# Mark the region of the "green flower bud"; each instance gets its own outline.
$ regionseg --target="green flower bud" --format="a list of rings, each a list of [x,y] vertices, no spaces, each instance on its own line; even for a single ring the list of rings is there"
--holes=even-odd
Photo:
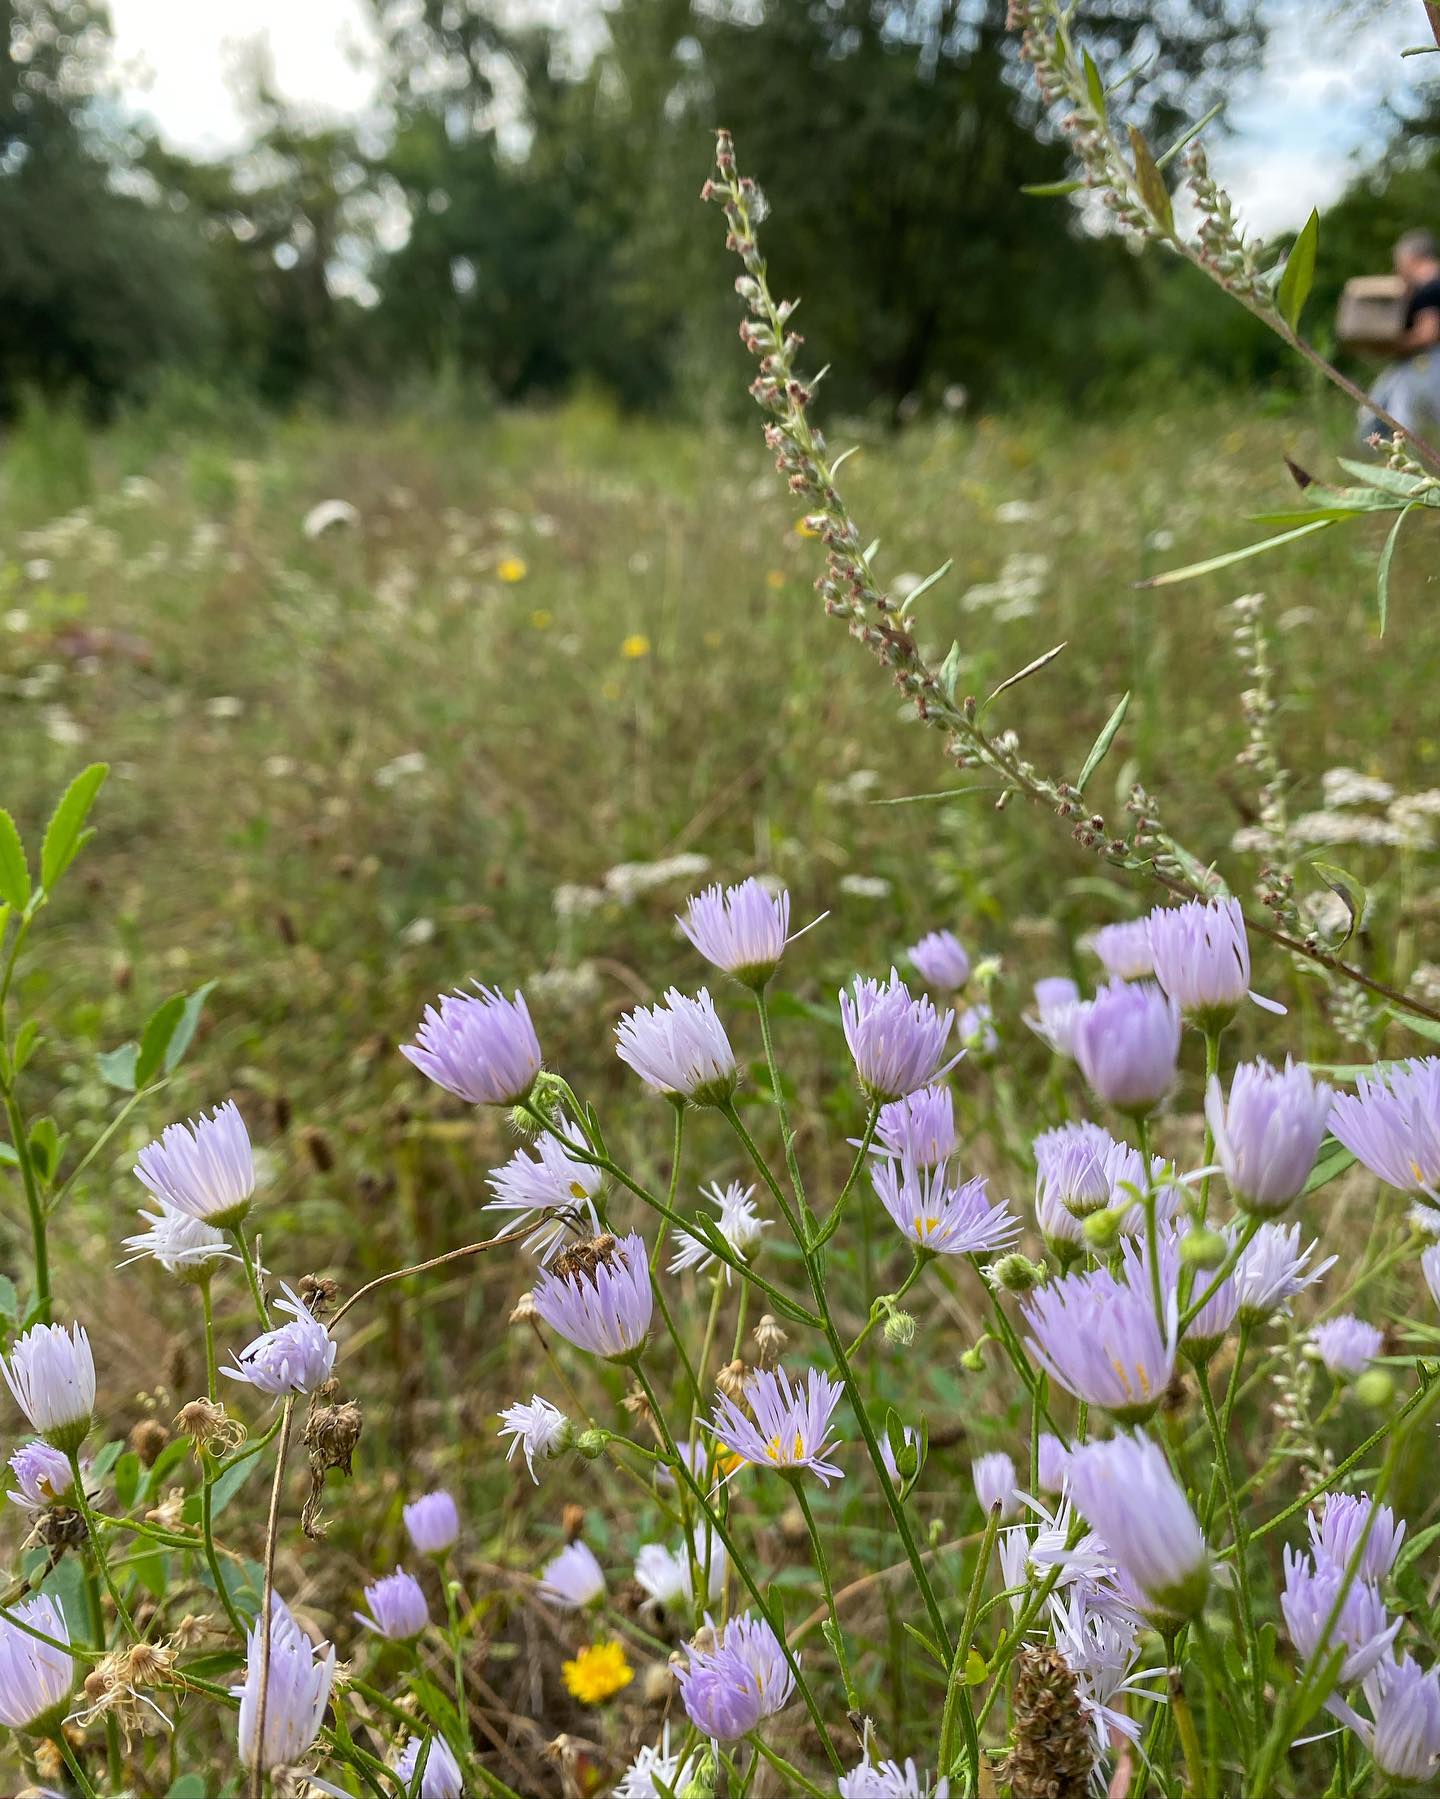
[[[1219,1232],[1203,1227],[1196,1227],[1188,1232],[1180,1242],[1180,1255],[1183,1263],[1202,1270],[1215,1270],[1223,1264],[1229,1252],[1229,1244]]]
[[[1084,1221],[1083,1230],[1086,1241],[1098,1251],[1112,1248],[1121,1232],[1123,1213],[1112,1209],[1094,1212]]]
[[[987,1272],[995,1288],[1014,1294],[1027,1293],[1043,1283],[1047,1274],[1046,1268],[1017,1252],[1005,1255],[992,1264]]]
[[[1357,1399],[1363,1404],[1377,1410],[1387,1407],[1393,1400],[1395,1391],[1393,1378],[1389,1372],[1383,1368],[1371,1367],[1354,1382],[1353,1391]]]
[[[611,1433],[591,1427],[579,1433],[575,1438],[573,1447],[579,1455],[588,1460],[597,1460],[604,1454],[606,1445]]]
[[[914,1340],[917,1328],[916,1321],[912,1315],[900,1309],[891,1309],[886,1319],[883,1329],[885,1340],[893,1347],[908,1347]]]

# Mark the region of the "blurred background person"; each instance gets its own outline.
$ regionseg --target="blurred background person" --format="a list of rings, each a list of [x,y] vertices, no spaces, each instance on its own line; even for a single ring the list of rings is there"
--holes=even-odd
[[[1404,430],[1424,435],[1440,417],[1440,248],[1433,233],[1427,229],[1414,229],[1403,234],[1394,246],[1393,267],[1405,287],[1402,329],[1398,340],[1399,358],[1384,371],[1371,392],[1371,404],[1389,414]],[[1361,409],[1361,435],[1389,437],[1389,430],[1367,409]]]

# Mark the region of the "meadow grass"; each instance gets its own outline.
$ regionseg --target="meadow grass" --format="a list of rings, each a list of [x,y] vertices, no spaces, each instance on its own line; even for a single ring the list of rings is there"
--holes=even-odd
[[[705,976],[673,925],[698,865],[661,879],[654,864],[704,856],[711,879],[771,870],[790,886],[798,922],[829,912],[786,961],[778,1007],[783,1064],[802,1101],[800,1154],[821,1192],[840,1183],[862,1118],[859,1098],[836,1081],[834,992],[853,971],[881,974],[921,932],[945,924],[1001,964],[992,988],[1004,1068],[966,1070],[973,1163],[1027,1153],[1015,1095],[1044,1093],[1052,1070],[1020,1021],[1036,974],[1092,973],[1079,934],[1154,902],[1066,841],[1064,825],[981,792],[896,806],[898,798],[965,786],[810,589],[820,561],[754,433],[622,420],[590,400],[556,412],[459,419],[297,420],[242,435],[164,438],[142,420],[91,442],[83,510],[19,441],[0,497],[4,803],[34,836],[57,789],[86,760],[113,764],[82,874],[44,923],[51,947],[21,991],[47,1032],[33,1079],[65,1132],[90,1133],[114,1104],[95,1067],[169,992],[216,980],[193,1057],[121,1138],[133,1150],[168,1121],[235,1094],[265,1160],[262,1236],[286,1241],[284,1271],[333,1274],[344,1286],[483,1234],[484,1177],[513,1147],[494,1122],[428,1088],[397,1053],[428,997],[471,976],[527,991],[549,1062],[598,1106],[630,1165],[663,1181],[669,1116],[613,1058],[610,1027],[622,1010]],[[1124,690],[1132,710],[1091,791],[1112,816],[1141,777],[1187,845],[1251,884],[1229,841],[1252,807],[1229,601],[1262,586],[1284,656],[1280,747],[1294,768],[1356,765],[1410,791],[1433,781],[1436,649],[1423,529],[1397,552],[1387,637],[1374,630],[1374,562],[1384,525],[1337,532],[1190,586],[1140,593],[1136,579],[1262,535],[1242,514],[1292,503],[1282,451],[1323,474],[1348,425],[1334,410],[1197,401],[1091,419],[1042,410],[879,433],[862,425],[844,488],[889,580],[956,562],[917,610],[920,641],[966,653],[962,690],[980,695],[1062,639],[1064,655],[995,703],[1036,763],[1070,775]],[[531,1572],[577,1498],[596,1547],[633,1534],[614,1485],[568,1479],[536,1492],[500,1460],[494,1412],[532,1389],[505,1323],[526,1271],[507,1256],[380,1299],[346,1348],[368,1415],[353,1487],[331,1486],[327,1546],[290,1559],[288,1588],[324,1616],[347,1620],[361,1581],[395,1562],[400,1501],[437,1478],[455,1484],[481,1528],[495,1688],[543,1736],[595,1727],[556,1690],[556,1627],[532,1608],[509,1611],[506,1567]],[[199,1383],[185,1299],[112,1267],[142,1195],[123,1152],[80,1182],[54,1226],[57,1291],[90,1322],[110,1394],[136,1394],[109,1429],[171,1414]],[[954,1349],[905,1379],[926,1401],[938,1447],[920,1510],[943,1521],[945,1483],[1017,1424],[1002,1380],[961,1378],[957,1358],[981,1328],[974,1298],[929,1280],[913,1309],[945,1317]],[[1429,852],[1346,848],[1328,854],[1383,891],[1402,925],[1400,963],[1374,972],[1404,984],[1433,921]],[[1261,951],[1257,984],[1293,1005],[1292,1048],[1334,1054],[1309,981]],[[730,1138],[699,1122],[686,1183],[741,1174]],[[771,1554],[808,1607],[814,1582],[777,1499]],[[571,1365],[591,1408],[618,1400],[621,1378]],[[1199,1074],[1191,1052],[1185,1096],[1162,1130],[1192,1138]],[[335,497],[359,517],[311,540],[302,520]],[[222,1344],[248,1336],[239,1284],[221,1300]],[[17,1280],[29,1248],[14,1204],[0,1240]],[[752,1101],[764,1098],[758,1039],[740,1032]],[[860,1507],[842,1527],[873,1546],[882,1521]],[[896,1649],[892,1709],[910,1710]],[[904,1606],[882,1621],[896,1647]],[[1395,1025],[1392,1053],[1420,1048]]]

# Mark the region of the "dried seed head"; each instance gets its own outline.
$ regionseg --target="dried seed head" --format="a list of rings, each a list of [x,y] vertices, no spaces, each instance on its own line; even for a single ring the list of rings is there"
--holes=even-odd
[[[352,1457],[362,1431],[363,1420],[360,1405],[353,1401],[334,1402],[336,1383],[332,1381],[326,1384],[312,1402],[303,1433],[303,1441],[310,1454],[312,1471],[338,1468],[348,1475],[352,1472]]]
[[[186,1613],[174,1631],[173,1640],[177,1649],[184,1652],[195,1648],[215,1631],[215,1623],[210,1613],[197,1615]]]
[[[157,1418],[147,1418],[138,1421],[129,1432],[128,1445],[146,1468],[151,1468],[170,1439],[170,1432]]]
[[[1014,1730],[1011,1751],[999,1772],[1002,1781],[1008,1781],[1013,1799],[1086,1799],[1095,1759],[1095,1735],[1079,1699],[1074,1676],[1058,1650],[1048,1645],[1027,1647],[1019,1651],[1014,1699]]]
[[[742,1399],[751,1376],[751,1370],[743,1360],[737,1358],[721,1369],[715,1378],[715,1386],[724,1395],[737,1402]]]
[[[298,1283],[299,1296],[313,1317],[324,1318],[333,1307],[338,1297],[339,1291],[338,1283],[334,1279],[306,1273]]]
[[[191,1438],[197,1451],[207,1448],[218,1454],[236,1448],[245,1440],[246,1428],[241,1421],[230,1417],[222,1404],[198,1397],[181,1408],[174,1421],[180,1431]]]
[[[760,1368],[773,1369],[788,1343],[788,1336],[773,1315],[766,1313],[760,1318],[752,1333]]]
[[[186,1495],[184,1488],[174,1487],[169,1490],[159,1505],[148,1510],[145,1515],[147,1521],[154,1523],[167,1530],[177,1530],[183,1522],[183,1514]]]
[[[531,1292],[527,1291],[518,1300],[509,1317],[509,1322],[517,1327],[536,1323],[538,1315]]]

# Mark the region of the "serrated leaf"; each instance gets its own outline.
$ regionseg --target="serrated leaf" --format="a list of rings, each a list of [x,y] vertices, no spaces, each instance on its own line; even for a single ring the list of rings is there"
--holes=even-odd
[[[1083,66],[1088,97],[1096,116],[1103,122],[1106,117],[1106,106],[1103,82],[1093,58],[1087,48],[1083,53]]]
[[[1419,502],[1411,501],[1402,509],[1388,534],[1377,565],[1377,606],[1379,635],[1384,636],[1388,615],[1388,600],[1390,568],[1401,529],[1406,519]]]
[[[1336,864],[1316,860],[1311,865],[1315,872],[1330,890],[1340,897],[1346,907],[1349,918],[1349,926],[1341,946],[1361,927],[1366,901],[1366,890],[1358,880]]]
[[[136,1069],[139,1046],[132,1041],[121,1045],[114,1049],[97,1055],[96,1062],[101,1077],[107,1084],[124,1092],[134,1092],[137,1086]]]
[[[1317,260],[1319,227],[1318,211],[1312,209],[1308,219],[1297,236],[1286,260],[1276,292],[1276,303],[1281,316],[1292,331],[1297,330],[1300,317],[1313,284]]]
[[[1167,235],[1173,235],[1174,227],[1173,204],[1164,179],[1143,135],[1135,125],[1129,126],[1129,140],[1134,161],[1137,186],[1148,210]]]
[[[109,771],[107,764],[97,763],[86,768],[71,783],[59,802],[47,826],[41,850],[41,887],[50,893],[91,834],[85,830],[85,822]]]
[[[985,702],[987,706],[1001,693],[1021,682],[1046,666],[1060,655],[1068,646],[1068,639],[1046,651],[1023,668],[1005,679],[988,695]]]
[[[1242,548],[1134,583],[1138,589],[1148,589],[1175,584],[1234,565],[1239,562],[1328,528],[1340,521],[1327,517],[1310,521],[1299,527]]]
[[[1118,703],[1092,746],[1084,764],[1077,782],[1077,791],[1083,794],[1086,784],[1109,750],[1127,713],[1131,695],[1128,690]]]
[[[1033,197],[1060,197],[1084,190],[1087,184],[1083,180],[1075,179],[1068,179],[1048,183],[1022,184],[1019,191],[1023,194]]]
[[[184,1014],[186,999],[185,994],[175,994],[165,1001],[151,1015],[144,1027],[137,1052],[134,1075],[137,1087],[147,1086],[161,1068],[172,1038]]]
[[[8,811],[0,810],[0,897],[17,912],[23,911],[31,896],[31,881],[23,844],[17,827]]]

